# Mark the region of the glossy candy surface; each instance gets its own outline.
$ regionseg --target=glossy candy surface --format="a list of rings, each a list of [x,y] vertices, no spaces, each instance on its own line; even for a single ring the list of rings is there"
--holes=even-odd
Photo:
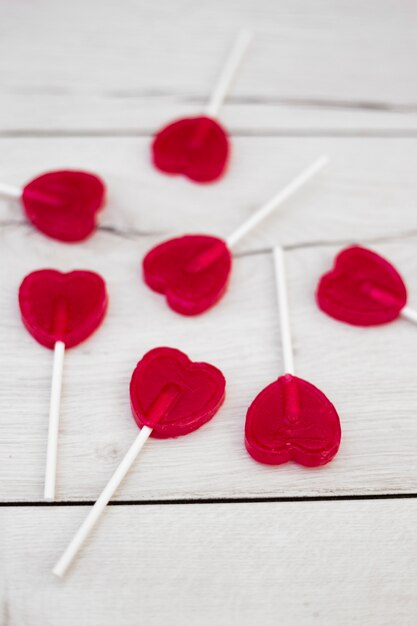
[[[335,319],[355,325],[366,326],[383,324],[396,320],[407,301],[407,293],[405,285],[400,275],[394,267],[385,259],[371,250],[358,246],[352,246],[344,250],[337,255],[333,269],[322,277],[319,283],[316,296],[319,307],[326,313]]]
[[[146,284],[153,290],[159,293],[165,294],[168,305],[175,311],[184,315],[197,315],[212,307],[222,297],[226,290],[231,269],[232,259],[231,254],[225,242],[219,238],[203,235],[187,235],[182,237],[169,240],[153,248],[146,256],[143,261],[143,274]]]
[[[286,373],[261,391],[252,403],[247,412],[245,428],[245,445],[250,455],[256,460],[265,464],[277,465],[291,461],[310,467],[326,464],[334,457],[339,448],[341,437],[340,421],[335,408],[320,390],[305,380]]]
[[[198,183],[206,183],[216,181],[223,173],[227,164],[229,152],[229,140],[225,131],[215,119],[205,116],[180,119],[168,125],[158,132],[154,139],[152,146],[153,164],[164,173],[173,174],[181,174]]]
[[[57,341],[63,341],[66,348],[74,347],[89,337],[101,323],[105,315],[108,301],[105,284],[102,278],[96,273],[82,270],[65,273],[49,269],[34,271],[25,277],[19,289],[19,305],[23,322],[29,332],[39,343],[48,348],[53,349]]]
[[[86,172],[67,170],[46,173],[34,179],[25,186],[22,193],[22,201],[26,215],[37,229],[52,238],[67,242],[75,242],[85,240],[95,230],[97,213],[104,203],[105,189],[103,182],[96,176]]]
[[[176,437],[190,433],[209,421],[219,409],[225,398],[225,380],[220,370],[206,363],[194,363],[181,351],[166,347],[161,347],[149,351],[138,363],[131,378],[130,393],[132,412],[139,427],[146,426],[153,428],[152,436],[158,438]]]

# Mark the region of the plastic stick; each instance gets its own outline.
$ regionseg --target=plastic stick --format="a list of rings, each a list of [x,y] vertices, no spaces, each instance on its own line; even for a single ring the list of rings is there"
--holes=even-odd
[[[63,576],[86,539],[100,517],[109,501],[125,476],[152,432],[151,427],[143,426],[138,435],[109,481],[103,490],[81,526],[61,557],[53,569],[53,573],[59,577]]]
[[[287,290],[287,285],[283,250],[279,245],[273,249],[273,254],[275,269],[275,279],[278,302],[283,359],[285,373],[294,375],[294,364],[292,344],[289,316],[289,310]]]
[[[3,183],[0,183],[0,196],[12,199],[20,199],[22,195],[22,190],[19,188],[12,185],[7,184]]]
[[[231,248],[252,230],[297,191],[326,165],[328,161],[327,155],[322,155],[295,178],[285,187],[274,196],[226,239],[228,246]]]
[[[410,308],[411,307],[405,306],[401,311],[400,315],[409,321],[410,321],[416,324],[417,324],[417,311]]]
[[[65,344],[61,341],[56,341],[54,349],[53,367],[52,376],[49,419],[46,467],[45,477],[44,494],[45,499],[51,501],[55,499],[56,472],[57,462],[57,452],[59,425],[62,379],[65,349]]]
[[[247,30],[242,30],[239,35],[231,52],[224,66],[215,88],[212,93],[210,100],[206,108],[207,115],[211,117],[216,117],[230,87],[232,81],[237,71],[250,42],[253,36],[251,32]]]

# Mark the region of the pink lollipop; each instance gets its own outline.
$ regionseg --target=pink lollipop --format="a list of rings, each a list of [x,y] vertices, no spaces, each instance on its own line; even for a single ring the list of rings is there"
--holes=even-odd
[[[27,183],[23,189],[0,183],[0,196],[20,200],[27,217],[37,229],[49,237],[66,242],[77,242],[85,239],[92,234],[96,226],[97,212],[103,207],[105,192],[104,183],[95,175],[87,172],[70,170],[64,170],[44,173]]]
[[[133,373],[130,384],[130,397],[133,416],[140,430],[134,441],[88,515],[54,568],[53,572],[58,576],[63,576],[131,466],[150,436],[164,439],[186,435],[201,427],[213,417],[224,401],[226,380],[220,370],[207,363],[194,363],[183,353],[178,350],[166,347],[161,347],[149,351],[138,363]]]
[[[19,289],[19,304],[22,320],[27,330],[41,345],[54,351],[49,420],[49,424],[44,496],[48,500],[53,500],[55,496],[58,433],[62,378],[65,350],[75,347],[88,338],[99,326],[103,320],[107,309],[108,298],[104,281],[98,274],[89,271],[79,270],[64,274],[56,270],[46,269],[32,272],[25,277]]]
[[[333,268],[320,279],[316,293],[316,299],[320,308],[331,317],[343,322],[359,326],[371,326],[389,323],[401,316],[415,323],[417,322],[417,313],[407,305],[407,290],[401,275],[389,261],[371,250],[355,245],[344,249],[336,256]]]
[[[169,174],[181,174],[197,183],[207,183],[218,179],[223,173],[227,164],[229,152],[229,139],[226,132],[216,119],[221,105],[227,93],[228,89],[251,39],[251,34],[243,30],[238,38],[230,56],[225,65],[206,111],[206,115],[201,115],[196,117],[179,119],[166,126],[157,133],[152,144],[152,156],[154,165],[163,172]]]
[[[148,252],[143,261],[143,275],[145,283],[154,291],[165,295],[168,306],[181,315],[197,315],[214,306],[226,292],[232,263],[231,251],[236,244],[263,220],[267,217],[317,173],[327,162],[327,157],[321,156],[275,195],[225,240],[216,237],[204,235],[188,235],[166,241],[156,246]]]
[[[245,445],[250,455],[259,462],[271,465],[278,465],[291,461],[310,467],[326,464],[333,459],[339,449],[341,434],[339,418],[335,408],[322,391],[307,381],[294,375],[294,365],[283,254],[282,248],[276,247],[274,253],[284,367],[284,374],[261,391],[251,404],[247,412],[245,427]]]

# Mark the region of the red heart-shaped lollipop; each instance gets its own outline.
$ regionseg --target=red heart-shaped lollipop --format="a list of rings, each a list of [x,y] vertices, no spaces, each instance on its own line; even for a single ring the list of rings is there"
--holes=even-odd
[[[97,274],[90,271],[74,271],[65,274],[55,270],[47,269],[33,272],[25,277],[19,289],[19,304],[23,322],[29,332],[39,343],[48,348],[53,349],[57,341],[62,341],[66,348],[74,347],[90,336],[103,320],[107,307],[108,300],[104,280]]]
[[[300,464],[311,467],[326,464],[334,457],[338,450],[341,438],[341,432],[339,418],[335,408],[320,390],[308,382],[292,375],[288,374],[280,377],[260,392],[248,409],[245,427],[245,445],[250,455],[256,460],[264,464],[278,465],[292,460]]]
[[[165,294],[169,306],[174,310],[184,315],[197,315],[212,307],[222,296],[226,289],[231,269],[232,256],[224,240],[215,237],[203,235],[187,235],[179,238],[172,239],[156,246],[146,255],[143,261],[143,273],[146,284],[154,291]]]
[[[96,223],[96,214],[102,206],[104,201],[105,189],[103,182],[95,175],[86,172],[65,170],[45,173],[28,183],[23,189],[22,198],[24,209],[28,218],[38,230],[51,237],[66,242],[77,242],[85,239],[94,231]]]
[[[211,182],[219,178],[223,173],[227,163],[229,151],[229,141],[225,131],[218,122],[207,116],[180,119],[168,125],[156,134],[152,145],[153,161],[156,167],[167,174],[181,174],[196,182],[203,183]]]
[[[145,425],[153,429],[152,436],[158,438],[176,437],[187,434],[197,429],[211,419],[225,400],[225,379],[221,372],[213,366],[206,363],[194,363],[181,351],[166,347],[161,347],[149,351],[138,363],[131,378],[130,389],[131,406],[135,420],[140,427]]]
[[[358,246],[352,246],[344,250],[337,255],[333,269],[322,277],[319,283],[316,296],[319,307],[326,313],[336,319],[355,325],[366,326],[383,324],[395,320],[400,314],[407,301],[407,293],[405,285],[397,270],[385,259],[372,251]]]

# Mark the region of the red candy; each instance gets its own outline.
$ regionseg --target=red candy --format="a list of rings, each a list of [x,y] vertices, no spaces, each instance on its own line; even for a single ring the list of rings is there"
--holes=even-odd
[[[53,349],[57,341],[63,341],[66,348],[74,347],[89,337],[101,323],[105,315],[108,301],[104,280],[98,274],[88,271],[74,271],[65,274],[55,270],[46,269],[33,272],[25,277],[19,289],[19,304],[23,322],[29,332],[39,343],[48,348]]]
[[[22,198],[24,209],[28,218],[37,229],[50,237],[67,242],[77,242],[85,239],[94,231],[96,224],[96,214],[102,206],[104,201],[105,189],[103,182],[96,176],[89,173],[78,171],[55,171],[46,173],[29,182],[23,189]]]
[[[212,307],[225,293],[231,269],[232,260],[230,251],[224,241],[216,237],[203,235],[187,235],[182,237],[169,240],[153,248],[146,256],[143,261],[143,274],[146,284],[153,290],[159,293],[165,294],[168,305],[175,311],[184,315],[197,315]]]
[[[353,246],[345,249],[337,255],[334,268],[322,277],[319,283],[316,296],[319,307],[326,313],[335,319],[355,325],[366,326],[384,324],[395,320],[406,305],[407,293],[405,285],[400,275],[392,265],[382,257],[368,249],[357,246]]]
[[[229,151],[229,141],[225,130],[212,118],[205,116],[181,119],[170,124],[157,133],[152,144],[153,160],[156,167],[167,174],[181,174],[198,183],[207,183],[218,179],[223,173],[227,163]]]
[[[341,434],[339,418],[335,408],[320,390],[305,380],[288,374],[280,377],[260,392],[248,409],[245,427],[245,445],[250,455],[259,462],[272,465],[282,464],[291,460],[303,465],[311,467],[323,465],[331,461],[339,449]]]
[[[158,438],[167,438],[185,435],[197,429],[211,419],[223,403],[225,396],[225,378],[218,369],[206,363],[194,363],[183,353],[178,350],[166,347],[161,347],[149,351],[138,363],[131,378],[130,389],[131,407],[136,422],[141,428],[145,425],[153,429],[152,436]]]

